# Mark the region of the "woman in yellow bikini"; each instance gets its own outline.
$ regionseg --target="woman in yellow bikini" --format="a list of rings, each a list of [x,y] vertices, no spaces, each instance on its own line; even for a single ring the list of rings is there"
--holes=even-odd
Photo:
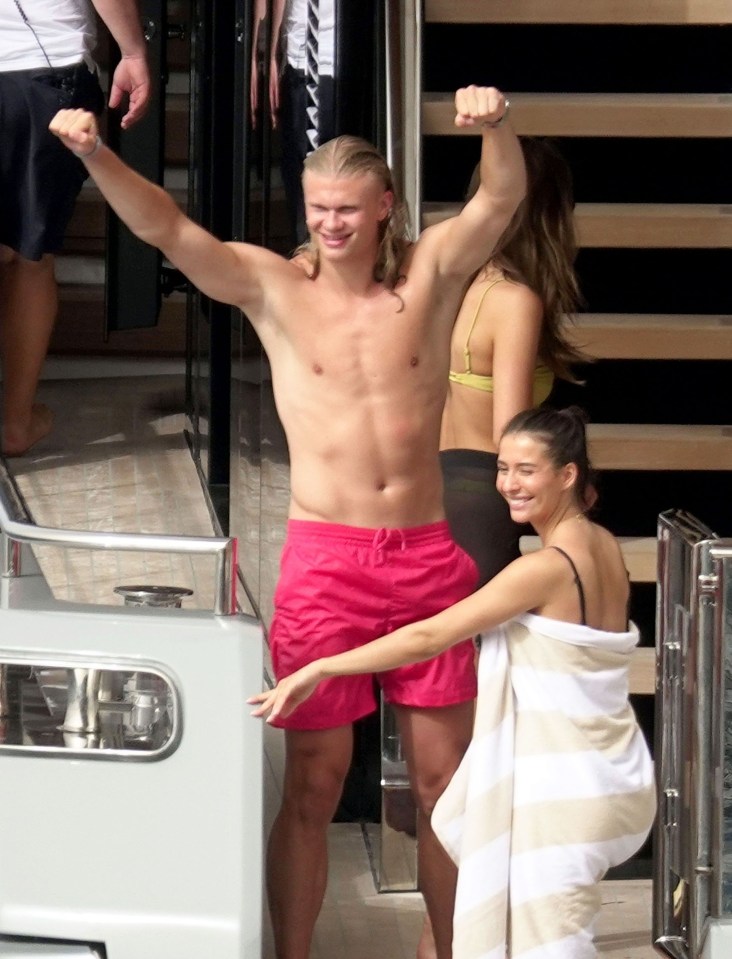
[[[543,403],[550,394],[555,377],[573,380],[569,365],[584,359],[567,340],[562,326],[578,305],[579,295],[573,264],[576,253],[571,172],[565,160],[549,140],[526,137],[521,139],[528,175],[527,195],[497,245],[492,257],[467,289],[452,335],[449,391],[442,421],[441,453],[446,513],[455,540],[478,562],[481,586],[517,557],[520,527],[511,520],[506,503],[496,490],[496,457],[498,440],[506,423],[518,412]]]

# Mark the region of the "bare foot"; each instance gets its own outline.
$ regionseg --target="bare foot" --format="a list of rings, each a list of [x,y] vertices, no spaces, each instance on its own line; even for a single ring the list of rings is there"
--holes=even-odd
[[[2,454],[8,457],[20,456],[27,452],[32,446],[47,435],[52,429],[54,416],[52,412],[45,404],[34,404],[31,411],[30,419],[24,428],[18,426],[11,423],[5,423],[2,436]]]
[[[419,941],[417,948],[416,959],[437,959],[437,953],[431,923],[428,915],[426,913]]]

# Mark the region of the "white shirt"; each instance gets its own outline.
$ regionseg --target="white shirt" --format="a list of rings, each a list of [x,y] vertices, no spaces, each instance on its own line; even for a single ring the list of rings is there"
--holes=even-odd
[[[287,60],[291,67],[305,71],[306,63],[307,13],[307,0],[288,0],[283,22],[284,41]],[[335,20],[333,0],[319,0],[318,55],[318,72],[320,76],[334,76],[334,52]]]
[[[41,49],[41,44],[52,66],[62,67],[85,61],[91,69],[95,69],[92,53],[96,45],[96,22],[93,8],[88,0],[19,0],[33,30],[26,24],[13,0],[0,0],[0,71],[48,68],[48,62]]]

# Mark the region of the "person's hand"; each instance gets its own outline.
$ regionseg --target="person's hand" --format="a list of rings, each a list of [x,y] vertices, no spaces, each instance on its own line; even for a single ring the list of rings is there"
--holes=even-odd
[[[250,714],[255,717],[266,717],[266,721],[271,724],[278,716],[286,717],[312,694],[322,679],[319,668],[318,661],[311,663],[282,680],[271,690],[260,693],[248,698],[247,702],[251,704],[260,704]]]
[[[143,56],[123,56],[116,68],[113,75],[109,99],[109,107],[114,110],[121,105],[125,94],[129,95],[128,108],[121,121],[121,128],[127,129],[143,117],[147,109],[151,94],[151,81],[147,58]]]
[[[98,132],[97,117],[91,112],[80,109],[63,109],[56,114],[49,125],[50,132],[57,136],[66,147],[78,156],[89,155],[96,150]]]
[[[479,126],[484,123],[491,124],[498,123],[505,114],[507,107],[507,102],[503,93],[494,87],[484,87],[471,85],[465,88],[461,88],[456,91],[455,98],[456,117],[454,122],[457,127]]]

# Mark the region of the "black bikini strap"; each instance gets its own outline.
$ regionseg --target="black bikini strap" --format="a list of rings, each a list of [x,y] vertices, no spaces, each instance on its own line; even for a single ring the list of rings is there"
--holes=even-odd
[[[579,598],[581,617],[581,624],[586,626],[586,613],[585,596],[582,584],[575,564],[569,555],[564,550],[557,546],[550,546],[554,549],[561,553],[566,559],[570,565],[573,571],[575,583],[577,587]]]

